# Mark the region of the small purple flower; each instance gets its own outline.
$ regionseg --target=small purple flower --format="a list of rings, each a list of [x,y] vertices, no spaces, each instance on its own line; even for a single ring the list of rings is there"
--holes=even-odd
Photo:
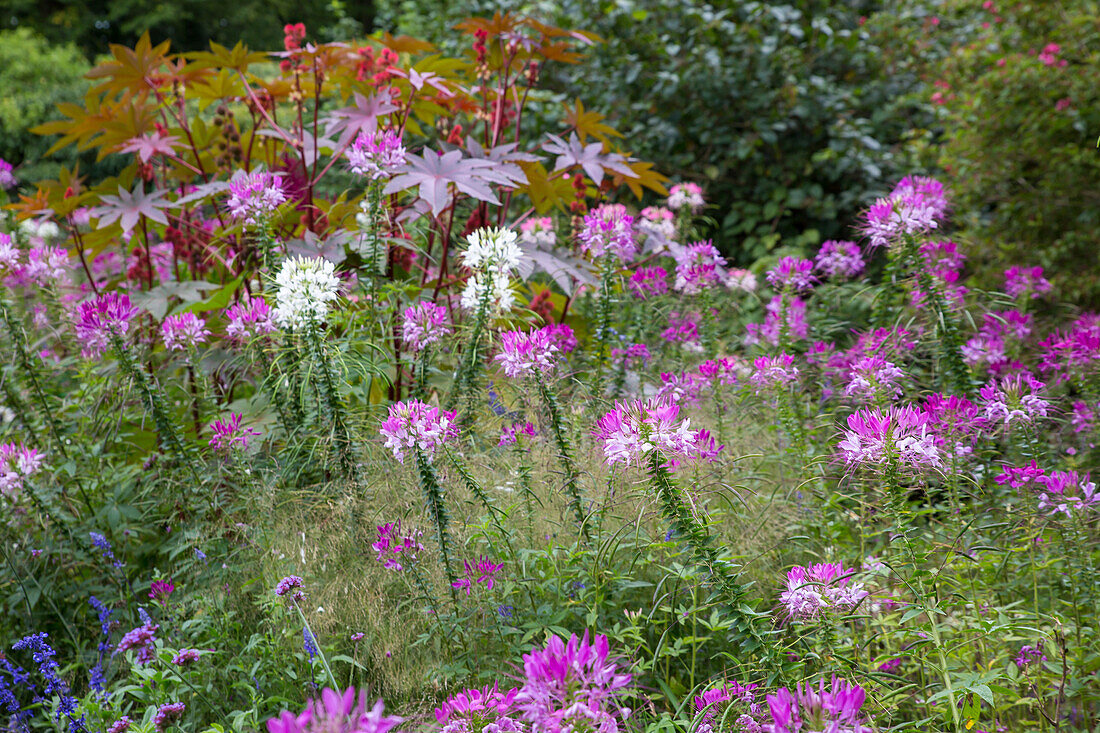
[[[59,667],[54,658],[57,652],[49,645],[47,632],[40,632],[25,637],[11,646],[13,650],[29,651],[38,669],[46,684],[40,696],[35,699],[50,698],[56,693],[58,697],[58,706],[54,720],[58,720],[64,715],[68,721],[68,733],[86,733],[85,716],[78,718],[73,717],[77,710],[77,700],[70,694],[68,684],[58,676]]]
[[[494,358],[506,375],[512,378],[532,377],[536,374],[548,374],[553,371],[557,364],[558,347],[552,334],[544,327],[530,332],[509,331],[502,334],[500,340],[500,351]]]
[[[406,162],[406,150],[398,133],[392,130],[381,130],[370,133],[361,132],[345,153],[353,173],[375,180],[392,174]]]
[[[208,445],[217,450],[237,448],[246,449],[248,445],[248,438],[261,435],[254,429],[242,427],[242,415],[235,413],[230,413],[229,417],[223,420],[217,419],[207,427],[213,433]]]
[[[1005,291],[1011,298],[1018,298],[1022,296],[1029,297],[1033,299],[1039,298],[1041,294],[1049,292],[1053,286],[1043,275],[1043,268],[1039,266],[1029,268],[1014,266],[1004,271],[1005,285]]]
[[[172,659],[172,664],[182,667],[188,666],[198,661],[202,654],[199,650],[191,649],[181,649]]]
[[[1041,641],[1035,646],[1026,645],[1022,646],[1015,661],[1018,668],[1023,670],[1032,665],[1038,664],[1047,659],[1043,653],[1043,646]]]
[[[518,435],[526,435],[533,438],[536,434],[534,425],[530,422],[518,423],[502,426],[501,436],[498,443],[500,447],[516,444]]]
[[[291,575],[283,578],[277,583],[274,592],[277,597],[284,597],[291,593],[291,598],[295,601],[299,601],[304,600],[305,595],[302,589],[304,585],[303,579],[298,576]]]
[[[227,203],[230,213],[234,218],[242,221],[247,225],[261,225],[269,219],[279,206],[286,202],[287,198],[280,179],[269,172],[258,171],[251,173],[239,172],[229,184],[230,196]]]
[[[991,381],[979,389],[985,418],[992,424],[1002,424],[1006,432],[1014,423],[1027,425],[1046,417],[1051,403],[1039,394],[1044,389],[1045,384],[1036,379],[1027,371],[1007,375]]]
[[[401,561],[410,562],[415,562],[419,551],[423,550],[423,546],[418,539],[423,535],[419,530],[402,532],[400,519],[398,522],[378,526],[379,539],[372,544],[372,548],[377,552],[376,559],[383,562],[384,567],[389,570],[401,571],[405,568]]]
[[[0,496],[10,496],[22,488],[25,480],[39,471],[45,458],[37,450],[27,447],[21,443],[11,442],[0,444]]]
[[[400,717],[384,715],[383,701],[379,700],[371,710],[367,709],[365,689],[360,693],[357,705],[354,687],[340,693],[326,687],[321,694],[321,699],[312,699],[298,716],[284,710],[278,717],[267,720],[267,733],[387,733],[404,721]]]
[[[13,166],[8,162],[0,158],[0,189],[7,189],[17,187],[18,181],[13,171]]]
[[[687,295],[698,294],[709,288],[717,286],[723,281],[725,268],[727,263],[710,240],[694,242],[679,250],[675,257],[676,265],[674,288]]]
[[[468,560],[464,562],[465,576],[453,582],[452,587],[465,590],[467,596],[469,596],[473,587],[479,583],[484,584],[488,591],[494,587],[496,574],[503,568],[503,563],[495,563],[483,555],[479,560],[472,564]]]
[[[644,267],[635,271],[628,281],[628,285],[636,297],[643,299],[653,296],[657,296],[667,294],[669,287],[667,280],[667,271],[661,267]]]
[[[165,319],[161,328],[162,335],[166,348],[170,350],[189,350],[206,341],[211,332],[205,326],[205,321],[193,313],[187,312],[169,316]]]
[[[938,467],[942,465],[940,453],[936,445],[934,432],[930,429],[929,416],[918,408],[910,406],[894,406],[885,411],[861,409],[847,418],[848,429],[838,446],[845,461],[851,465],[886,465],[895,461],[915,468]]]
[[[124,733],[129,730],[132,724],[130,717],[124,715],[112,723],[107,729],[106,733]]]
[[[92,542],[93,546],[101,550],[103,557],[111,561],[113,567],[118,568],[122,568],[122,564],[114,555],[112,547],[110,543],[103,534],[96,532],[90,532],[89,535]]]
[[[244,342],[254,337],[269,334],[276,330],[271,309],[265,300],[259,297],[254,297],[245,302],[232,305],[225,311],[225,315],[229,322],[226,328],[226,335],[232,340],[238,342]]]
[[[827,277],[838,279],[848,279],[856,277],[862,273],[865,267],[860,248],[855,242],[845,241],[828,240],[823,243],[815,259],[815,269]]]
[[[139,665],[147,665],[153,661],[156,649],[156,633],[159,629],[159,625],[147,621],[140,626],[136,627],[124,635],[116,647],[115,654],[131,650],[135,650],[135,662]]]
[[[180,702],[176,702],[163,705],[159,707],[153,721],[155,730],[161,733],[167,730],[170,726],[179,721],[182,717],[186,707],[184,703]]]
[[[169,595],[175,590],[175,586],[171,579],[166,580],[158,580],[152,581],[150,590],[148,597],[160,603],[166,603]]]
[[[447,311],[445,307],[427,301],[423,301],[405,309],[402,324],[402,338],[412,351],[417,352],[421,351],[429,345],[438,341],[449,332],[446,322]]]
[[[868,594],[860,583],[848,583],[855,570],[845,569],[841,563],[825,563],[808,566],[794,566],[787,574],[785,590],[781,593],[780,601],[785,607],[790,618],[799,621],[815,620],[828,610],[845,613],[853,610]]]
[[[786,353],[781,353],[773,357],[761,356],[754,360],[754,370],[749,379],[750,383],[758,394],[768,390],[784,387],[797,381],[801,372],[794,364],[794,357]]]

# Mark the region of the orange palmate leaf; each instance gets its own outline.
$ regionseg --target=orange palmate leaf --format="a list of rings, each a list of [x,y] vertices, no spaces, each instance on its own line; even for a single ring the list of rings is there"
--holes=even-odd
[[[100,64],[87,73],[87,79],[106,79],[94,89],[145,95],[160,87],[164,82],[161,71],[162,66],[167,62],[167,52],[171,41],[165,41],[155,46],[152,45],[147,31],[142,35],[134,49],[118,44],[111,44],[110,49],[115,60]]]

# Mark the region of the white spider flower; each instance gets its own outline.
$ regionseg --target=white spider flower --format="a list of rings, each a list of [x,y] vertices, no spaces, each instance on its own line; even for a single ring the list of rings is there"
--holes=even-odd
[[[336,276],[334,264],[322,258],[297,257],[285,260],[275,280],[278,287],[274,317],[279,326],[285,329],[297,329],[323,321],[327,315],[331,304],[337,299],[340,281]]]

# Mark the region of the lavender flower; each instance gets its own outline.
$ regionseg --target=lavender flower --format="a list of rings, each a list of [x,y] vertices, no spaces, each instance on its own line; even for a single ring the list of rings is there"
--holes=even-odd
[[[87,358],[96,358],[102,355],[111,345],[113,338],[122,338],[128,333],[131,320],[138,310],[132,306],[128,296],[123,293],[111,292],[102,294],[91,301],[82,303],[76,309],[75,332],[82,345],[82,354]]]
[[[625,265],[633,260],[637,250],[633,228],[634,218],[626,213],[626,207],[620,204],[604,204],[595,208],[584,217],[582,226],[577,236],[582,252],[590,255],[594,259],[601,259],[605,254],[614,255]]]
[[[847,422],[849,428],[838,446],[846,463],[858,465],[886,465],[894,461],[916,468],[937,467],[941,465],[940,453],[935,444],[935,436],[930,429],[928,415],[919,409],[911,406],[894,406],[885,411],[861,409],[848,417]]]
[[[828,731],[832,733],[871,733],[872,729],[865,725],[859,713],[865,698],[865,692],[860,686],[851,684],[834,676],[830,688],[826,689],[825,680],[821,678],[816,689],[810,685],[799,685],[793,695],[786,687],[778,689],[777,694],[766,696],[773,723],[768,729],[771,733],[805,733],[809,731]]]
[[[863,272],[865,265],[859,246],[855,242],[845,241],[828,240],[823,243],[815,259],[815,269],[830,278],[841,279],[848,279],[856,277]]]
[[[262,226],[268,221],[281,204],[286,202],[287,198],[280,179],[272,174],[264,171],[258,171],[250,174],[240,173],[231,180],[229,185],[230,195],[227,204],[232,217],[252,226]]]
[[[95,532],[90,532],[89,535],[92,542],[93,546],[101,550],[103,557],[111,561],[113,567],[118,568],[122,568],[122,563],[116,559],[111,544],[102,534]]]
[[[383,566],[387,569],[398,571],[404,570],[403,559],[416,562],[417,553],[424,548],[419,539],[422,535],[421,530],[401,532],[401,521],[397,522],[378,526],[379,539],[372,544],[372,548],[377,552],[376,559],[383,562]]]
[[[692,243],[680,250],[675,257],[677,263],[674,289],[688,295],[697,294],[722,282],[724,270],[727,262],[709,240]]]
[[[159,629],[159,625],[146,621],[140,626],[136,627],[123,636],[115,650],[115,654],[135,649],[135,662],[139,665],[146,665],[154,660],[156,648],[156,633]]]
[[[102,637],[98,644],[98,658],[90,673],[89,687],[99,693],[102,699],[107,699],[106,681],[103,666],[105,656],[111,649],[110,640],[112,633],[112,625],[110,619],[113,612],[94,596],[90,596],[89,604],[96,610],[101,629]]]
[[[387,419],[382,423],[379,433],[385,438],[385,447],[392,450],[396,459],[403,464],[407,451],[412,450],[422,453],[427,461],[431,462],[439,448],[458,434],[455,411],[443,411],[417,400],[411,400],[407,402],[398,402],[390,406]]]
[[[512,378],[530,377],[538,373],[547,374],[553,371],[556,365],[559,350],[552,335],[545,327],[531,332],[509,331],[501,334],[501,350],[494,358],[506,375]]]
[[[170,350],[189,350],[204,342],[211,332],[205,328],[205,321],[192,313],[188,312],[166,317],[161,327],[162,335],[166,347]]]
[[[154,728],[158,733],[162,733],[181,719],[185,710],[185,704],[181,702],[164,704],[160,706],[154,718]]]
[[[124,733],[129,730],[132,724],[130,717],[124,715],[112,723],[107,729],[106,733]]]
[[[345,153],[353,173],[376,180],[390,175],[406,162],[406,150],[398,133],[392,130],[382,130],[369,133],[361,132]]]
[[[429,345],[438,341],[450,331],[446,325],[446,308],[427,301],[423,301],[405,309],[402,324],[402,338],[412,351],[416,352],[421,351]]]
[[[1031,665],[1040,663],[1046,660],[1043,650],[1042,641],[1035,646],[1023,645],[1019,651],[1018,655],[1014,661],[1019,669],[1023,670]]]
[[[254,297],[245,302],[232,305],[225,311],[225,315],[229,322],[226,328],[226,335],[235,342],[243,342],[255,337],[264,335],[274,332],[276,328],[272,315],[272,311],[266,301],[258,297]]]
[[[814,264],[811,260],[788,256],[781,259],[775,268],[766,272],[766,280],[777,290],[792,292],[799,292],[811,289],[816,278],[813,275]]]
[[[298,716],[284,710],[277,718],[267,720],[268,733],[388,733],[404,720],[395,716],[385,716],[383,703],[380,699],[371,709],[367,709],[365,689],[360,693],[357,705],[354,688],[350,688],[342,694],[326,687],[322,692],[320,700],[311,700]]]

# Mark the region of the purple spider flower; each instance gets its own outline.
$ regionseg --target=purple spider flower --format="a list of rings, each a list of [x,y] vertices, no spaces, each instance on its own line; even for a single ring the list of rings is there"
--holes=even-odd
[[[390,406],[387,419],[382,423],[379,433],[385,438],[384,446],[393,451],[395,458],[403,464],[408,451],[412,451],[418,456],[423,456],[426,461],[431,462],[439,449],[449,440],[457,436],[456,411],[444,411],[417,400],[411,400],[407,402],[398,402]]]
[[[556,366],[559,349],[548,329],[542,328],[530,332],[508,331],[501,335],[501,351],[494,357],[494,361],[498,362],[506,375],[512,378],[530,377],[539,374],[549,374]]]
[[[87,358],[95,358],[101,356],[112,344],[112,338],[123,338],[129,332],[130,320],[139,310],[131,305],[128,295],[116,292],[102,294],[91,301],[78,304],[75,314],[75,329],[77,337],[82,345],[82,354]]]
[[[847,241],[829,240],[824,242],[815,258],[815,269],[827,277],[837,279],[848,279],[856,277],[862,273],[865,268],[865,264],[859,246],[855,242]]]
[[[212,333],[205,326],[205,321],[193,313],[187,312],[169,316],[165,319],[161,327],[162,336],[166,348],[170,350],[187,350],[195,348],[198,344],[206,342],[207,337]]]
[[[1043,276],[1043,270],[1042,266],[1028,267],[1014,266],[1004,271],[1005,285],[1005,291],[1011,298],[1029,297],[1033,299],[1039,298],[1041,294],[1051,291],[1052,284]]]
[[[783,387],[797,381],[800,374],[799,370],[794,364],[794,357],[786,353],[781,353],[773,357],[763,356],[754,359],[754,371],[748,380],[758,394],[768,390]]]
[[[636,270],[630,278],[627,283],[634,295],[640,299],[667,294],[669,289],[667,278],[668,272],[663,267],[647,267]]]
[[[928,415],[918,408],[911,406],[894,406],[884,412],[877,409],[861,409],[847,418],[848,429],[838,446],[842,456],[849,465],[875,465],[884,466],[894,461],[916,468],[937,467],[942,465],[939,451],[935,443],[935,436],[930,428]]]
[[[14,174],[12,164],[0,158],[0,190],[4,189],[15,188],[18,184],[18,180]]]
[[[675,257],[676,265],[674,288],[687,295],[698,294],[721,283],[724,277],[724,270],[727,263],[709,239],[690,244],[678,251]]]
[[[901,396],[903,390],[899,383],[905,379],[905,374],[893,363],[877,355],[860,357],[850,368],[850,378],[845,390],[845,395],[872,400],[895,399]]]
[[[814,264],[811,260],[789,256],[781,259],[775,268],[766,273],[767,282],[773,286],[776,290],[792,292],[801,292],[811,289],[816,279],[813,275]]]
[[[617,462],[642,465],[657,450],[665,459],[696,459],[714,451],[708,435],[690,429],[690,419],[678,420],[680,406],[667,399],[653,399],[648,401],[616,402],[614,409],[599,419],[593,435],[602,442],[606,461],[609,465]]]
[[[398,522],[378,526],[379,539],[372,544],[372,548],[376,551],[376,559],[383,562],[383,567],[389,570],[400,571],[404,570],[403,560],[416,562],[417,554],[423,547],[419,540],[423,533],[419,530],[402,532],[400,519]]]
[[[831,610],[843,613],[850,612],[868,595],[861,583],[848,583],[855,570],[845,569],[841,563],[823,563],[807,566],[794,566],[787,574],[785,590],[781,593],[780,601],[785,607],[790,618],[799,621],[815,620],[825,612]]]
[[[230,196],[227,203],[232,217],[252,226],[263,225],[282,204],[286,202],[287,198],[280,178],[268,172],[257,171],[249,174],[239,173],[229,184]]]
[[[379,130],[371,133],[360,132],[354,142],[346,151],[346,156],[353,173],[375,180],[391,175],[406,162],[406,150],[402,143],[401,135],[392,130]]]
[[[501,436],[498,443],[500,447],[516,444],[518,435],[526,435],[533,438],[536,434],[535,426],[531,422],[517,423],[502,426]]]
[[[384,705],[380,699],[368,711],[366,690],[362,690],[356,703],[355,688],[349,688],[343,694],[325,687],[319,700],[311,700],[299,715],[283,710],[278,717],[267,720],[267,733],[387,733],[404,721],[401,717],[384,715]]]
[[[625,205],[617,204],[603,204],[595,208],[584,217],[582,226],[577,236],[582,252],[591,255],[593,259],[599,259],[606,254],[615,255],[624,265],[632,261],[637,251],[633,228],[634,217],[626,213]]]
[[[1096,484],[1090,480],[1090,474],[1079,475],[1076,471],[1052,471],[1052,473],[1036,478],[1040,493],[1038,509],[1046,512],[1051,516],[1061,513],[1070,518],[1077,512],[1083,509],[1100,509],[1100,496],[1097,492]]]
[[[1002,424],[1006,431],[1014,424],[1029,424],[1046,417],[1050,405],[1049,401],[1038,394],[1046,385],[1037,380],[1027,371],[1015,374],[1011,374],[992,380],[978,391],[983,402],[984,416],[991,424]]]
[[[495,682],[491,687],[468,689],[451,696],[441,706],[435,709],[436,722],[441,726],[440,733],[467,733],[467,731],[489,730],[495,733],[519,733],[525,729],[521,721],[514,719],[519,714],[514,705],[519,688],[513,688],[505,692],[499,690],[498,686]]]
[[[35,449],[26,447],[23,443],[8,442],[0,445],[0,495],[10,496],[22,488],[25,480],[39,471],[44,461],[44,456]]]
[[[248,445],[248,438],[261,435],[258,431],[251,428],[242,427],[242,415],[231,412],[228,418],[215,420],[207,428],[213,433],[208,445],[216,450],[237,448],[246,449]]]
[[[451,583],[454,588],[465,590],[467,596],[471,594],[471,589],[479,583],[483,583],[488,591],[494,587],[496,574],[503,568],[503,563],[495,563],[487,557],[482,556],[473,564],[469,561],[464,561],[465,576]]]
[[[766,729],[773,733],[805,733],[809,731],[827,731],[831,733],[871,733],[872,729],[865,725],[860,713],[866,694],[860,686],[849,683],[834,676],[828,690],[824,679],[820,680],[816,688],[810,684],[798,685],[793,695],[788,688],[780,688],[775,695],[766,696],[773,723]]]
[[[447,311],[445,307],[426,301],[422,301],[405,309],[402,322],[402,338],[412,351],[417,352],[421,351],[431,344],[437,342],[449,332],[446,322]]]
[[[265,300],[259,297],[253,297],[246,302],[234,304],[225,311],[225,315],[229,322],[226,328],[226,335],[235,342],[243,342],[255,337],[273,333],[276,329],[271,309]]]

